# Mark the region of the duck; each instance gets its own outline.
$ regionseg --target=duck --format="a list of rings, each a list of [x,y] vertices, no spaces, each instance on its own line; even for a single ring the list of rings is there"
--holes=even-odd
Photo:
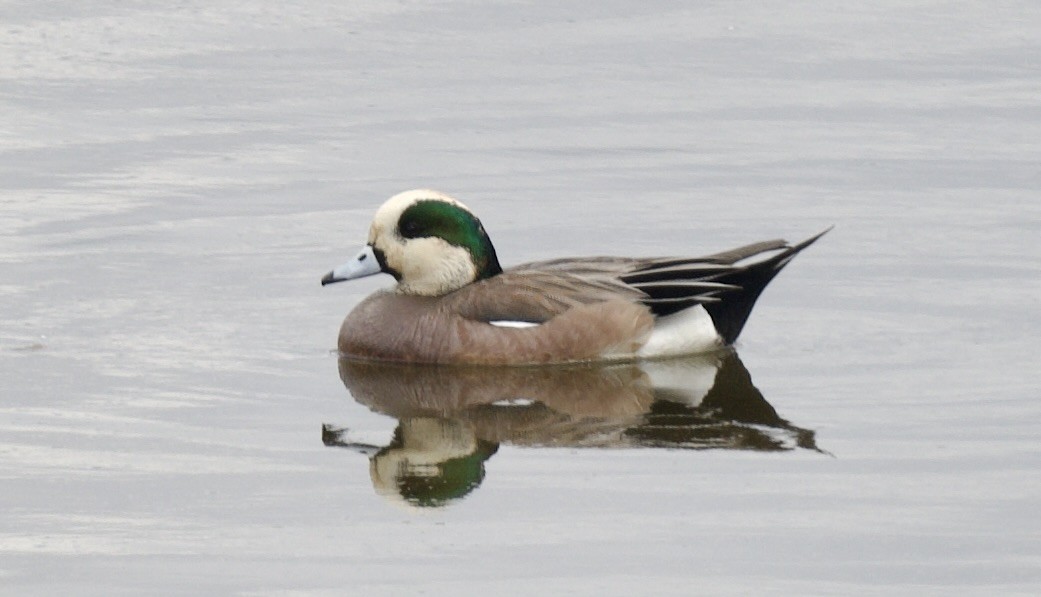
[[[734,344],[766,285],[797,255],[831,229],[796,244],[772,239],[701,257],[575,257],[525,263],[503,269],[482,222],[464,203],[445,193],[428,189],[414,189],[394,195],[379,207],[370,226],[367,244],[353,257],[321,278],[322,286],[383,273],[392,276],[396,283],[365,298],[345,316],[336,345],[341,356],[360,360],[449,365],[541,365],[658,359],[718,351]]]

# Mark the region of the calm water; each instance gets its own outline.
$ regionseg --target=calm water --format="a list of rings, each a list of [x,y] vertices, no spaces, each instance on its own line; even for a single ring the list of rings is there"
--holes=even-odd
[[[190,1],[178,3],[0,3],[0,519],[0,593],[7,595],[232,594],[1035,594],[1041,590],[1041,368],[1036,357],[1041,329],[1041,7],[1032,2],[880,2],[864,9],[793,2],[778,10],[743,2],[706,6],[587,2],[549,7],[509,2],[380,3],[371,7]],[[722,354],[672,365],[558,370],[528,375],[351,368],[332,353],[340,320],[357,301],[390,280],[371,279],[322,289],[318,278],[363,242],[372,212],[388,195],[417,185],[442,189],[468,202],[484,220],[504,264],[565,255],[708,253],[768,237],[802,238],[835,223],[835,230],[794,261],[763,295],[734,355]]]

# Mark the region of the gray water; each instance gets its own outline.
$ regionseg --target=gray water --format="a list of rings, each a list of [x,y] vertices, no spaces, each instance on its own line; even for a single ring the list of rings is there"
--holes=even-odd
[[[0,593],[7,595],[774,594],[1035,594],[1041,590],[1041,369],[1036,358],[1041,327],[1041,6],[1029,1],[931,3],[904,0],[853,6],[794,1],[771,9],[756,3],[345,3],[302,2],[0,3]],[[594,388],[624,377],[619,402],[535,379],[548,404],[497,397],[450,405],[473,380],[419,380],[405,389],[341,380],[334,339],[346,311],[389,278],[319,288],[319,278],[363,242],[372,213],[387,196],[418,186],[441,189],[467,202],[485,222],[504,265],[571,254],[697,255],[779,235],[796,241],[834,224],[835,230],[796,259],[763,295],[737,346],[742,384],[720,383],[717,362],[693,363],[677,384],[705,387],[687,402],[672,401],[644,369],[587,373]],[[468,482],[435,500],[408,500],[378,474],[377,457],[410,448],[403,440],[438,436],[431,462],[464,455]],[[726,404],[698,404],[710,387],[726,388]],[[755,404],[763,416],[733,415],[736,403]],[[415,394],[435,403],[393,402],[392,397]]]

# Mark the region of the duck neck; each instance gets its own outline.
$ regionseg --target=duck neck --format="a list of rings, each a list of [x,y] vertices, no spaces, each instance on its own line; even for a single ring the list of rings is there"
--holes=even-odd
[[[497,255],[493,246],[489,239],[485,236],[484,241],[481,246],[478,254],[472,254],[476,267],[478,280],[490,278],[502,273],[502,269],[497,259]]]

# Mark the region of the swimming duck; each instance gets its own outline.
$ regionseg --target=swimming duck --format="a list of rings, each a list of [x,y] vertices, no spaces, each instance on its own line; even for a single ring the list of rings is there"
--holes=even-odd
[[[481,221],[462,202],[437,191],[421,189],[403,192],[390,198],[375,213],[366,245],[357,255],[322,278],[322,286],[385,272],[395,278],[397,285],[368,296],[348,314],[340,329],[337,348],[345,356],[370,360],[451,364],[522,365],[659,358],[709,352],[734,343],[759,295],[772,278],[798,254],[828,230],[793,246],[782,240],[765,241],[702,257],[671,258],[586,257],[534,262],[503,269]]]

